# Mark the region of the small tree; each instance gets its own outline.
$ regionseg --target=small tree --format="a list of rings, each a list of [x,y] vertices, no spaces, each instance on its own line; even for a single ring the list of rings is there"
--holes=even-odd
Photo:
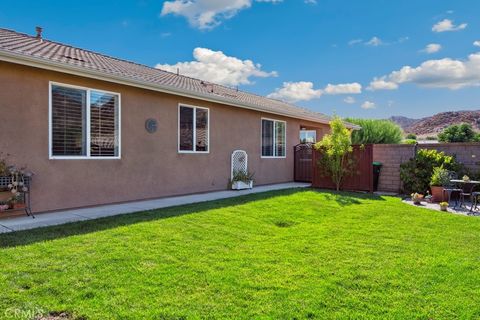
[[[439,134],[438,138],[440,142],[446,142],[450,143],[457,142],[469,142],[478,141],[478,136],[472,128],[471,124],[464,123],[460,124],[452,125],[444,129],[444,131]]]
[[[318,164],[324,172],[326,174],[330,176],[336,187],[339,192],[343,179],[352,172],[353,162],[351,155],[353,151],[351,139],[351,132],[345,126],[340,117],[336,116],[330,121],[331,133],[324,136],[322,140],[315,144],[315,148],[323,153]]]

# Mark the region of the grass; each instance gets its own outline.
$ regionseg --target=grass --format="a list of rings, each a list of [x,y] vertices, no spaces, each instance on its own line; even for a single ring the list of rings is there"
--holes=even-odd
[[[7,318],[17,311],[14,319],[31,317],[30,310],[46,313],[65,311],[77,319],[194,319],[198,318],[239,319],[315,319],[465,319],[480,318],[480,219],[431,211],[406,205],[397,198],[294,189],[253,195],[232,199],[184,206],[10,234],[0,235],[0,318]]]

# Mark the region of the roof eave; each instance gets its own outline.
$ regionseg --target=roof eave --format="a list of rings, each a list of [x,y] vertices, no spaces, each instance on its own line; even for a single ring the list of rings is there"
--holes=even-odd
[[[220,103],[236,107],[248,109],[304,120],[325,124],[329,124],[329,119],[323,119],[285,112],[279,112],[270,110],[257,105],[245,103],[242,104],[236,103],[226,98],[218,97],[214,97],[202,93],[189,91],[160,85],[138,80],[128,79],[120,76],[108,75],[99,71],[91,70],[80,67],[69,65],[59,62],[48,60],[38,57],[29,56],[19,53],[15,53],[10,51],[0,50],[0,61],[2,61],[30,66],[54,71],[76,75],[119,84],[141,88],[149,90],[172,94],[190,98],[198,99],[211,102]],[[352,129],[358,127],[349,123],[347,126]]]

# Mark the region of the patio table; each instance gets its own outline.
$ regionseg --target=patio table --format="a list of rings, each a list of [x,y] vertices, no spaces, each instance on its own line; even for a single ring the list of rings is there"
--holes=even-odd
[[[480,185],[480,181],[470,180],[453,179],[449,181],[458,185],[461,185],[461,189],[463,190],[463,193],[468,194],[471,196],[471,202],[472,202],[470,210],[471,212],[473,209],[475,204],[475,208],[476,206],[476,199],[477,195],[474,195],[473,191],[476,186]],[[465,205],[464,197],[462,195],[462,202],[459,206]]]

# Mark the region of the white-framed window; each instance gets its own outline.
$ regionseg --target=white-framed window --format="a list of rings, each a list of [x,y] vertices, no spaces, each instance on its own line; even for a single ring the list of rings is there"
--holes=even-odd
[[[178,113],[178,153],[209,153],[209,109],[207,108],[183,104],[179,104]]]
[[[315,143],[316,141],[316,130],[300,130],[300,143]]]
[[[121,99],[120,94],[106,91],[58,83],[50,82],[49,87],[49,159],[120,159],[121,153],[120,135]]]
[[[272,119],[262,118],[261,123],[261,140],[262,158],[286,158],[286,122]]]

